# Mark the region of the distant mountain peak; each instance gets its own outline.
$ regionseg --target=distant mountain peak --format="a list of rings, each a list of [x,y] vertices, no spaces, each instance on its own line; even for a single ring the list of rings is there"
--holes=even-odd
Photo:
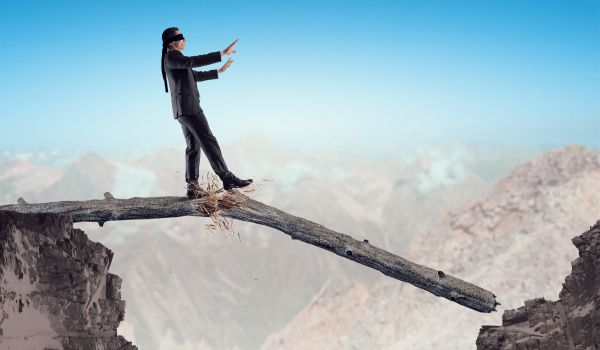
[[[496,186],[492,189],[492,193],[512,191],[520,191],[524,189],[531,191],[541,187],[554,186],[561,184],[582,173],[590,171],[595,171],[600,169],[600,152],[575,144],[569,144],[563,148],[540,155],[516,167],[509,175],[498,182]]]

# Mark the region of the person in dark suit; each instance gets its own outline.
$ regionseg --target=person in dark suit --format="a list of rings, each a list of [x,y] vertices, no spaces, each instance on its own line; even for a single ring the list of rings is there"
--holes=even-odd
[[[186,151],[186,167],[187,197],[191,199],[207,194],[198,184],[200,155],[200,150],[203,150],[213,170],[222,181],[224,190],[247,186],[254,181],[250,179],[243,180],[236,177],[227,167],[216,139],[212,133],[200,104],[200,97],[196,82],[219,78],[219,73],[224,73],[234,60],[230,58],[221,68],[205,71],[196,71],[191,68],[212,64],[221,61],[222,56],[234,54],[233,46],[237,43],[238,38],[224,50],[196,56],[185,56],[181,51],[185,49],[186,40],[176,26],[165,29],[162,35],[163,45],[163,51],[161,61],[161,67],[166,92],[168,92],[167,81],[171,89],[171,98],[173,117],[178,120],[181,125],[187,146]]]

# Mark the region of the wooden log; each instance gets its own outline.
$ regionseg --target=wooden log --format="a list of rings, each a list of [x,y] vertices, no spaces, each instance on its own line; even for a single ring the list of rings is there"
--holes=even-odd
[[[331,230],[321,225],[293,215],[250,198],[235,189],[192,200],[182,197],[135,197],[127,199],[119,199],[106,192],[105,199],[78,201],[62,201],[43,203],[28,203],[20,197],[17,204],[0,206],[0,210],[10,210],[26,213],[35,213],[48,212],[65,214],[71,217],[74,222],[98,222],[101,226],[107,221],[147,219],[187,216],[198,216],[207,217],[218,211],[221,216],[271,227],[288,235],[293,239],[299,240],[316,246],[363,265],[373,268],[388,276],[410,284],[474,310],[488,313],[496,310],[497,302],[492,292],[438,270],[417,264],[370,244],[367,240],[359,241],[348,235]]]

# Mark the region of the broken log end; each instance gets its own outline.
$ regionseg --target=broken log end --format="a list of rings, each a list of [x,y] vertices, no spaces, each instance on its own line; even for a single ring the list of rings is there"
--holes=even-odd
[[[105,192],[104,195],[105,199],[107,200],[114,199],[114,196],[109,192]]]
[[[23,205],[21,204],[27,204],[27,202],[21,197],[19,197],[17,201],[17,204]]]

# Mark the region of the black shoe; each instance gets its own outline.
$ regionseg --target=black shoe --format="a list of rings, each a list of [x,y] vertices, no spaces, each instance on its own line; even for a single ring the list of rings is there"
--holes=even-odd
[[[223,181],[223,187],[226,191],[227,190],[234,188],[239,188],[247,186],[253,182],[253,180],[252,179],[248,179],[244,180],[237,178],[233,173],[229,172],[224,177],[222,181]]]
[[[207,195],[209,193],[205,190],[199,185],[197,180],[193,180],[189,182],[188,181],[187,192],[187,198],[190,199],[195,199],[200,198]]]

